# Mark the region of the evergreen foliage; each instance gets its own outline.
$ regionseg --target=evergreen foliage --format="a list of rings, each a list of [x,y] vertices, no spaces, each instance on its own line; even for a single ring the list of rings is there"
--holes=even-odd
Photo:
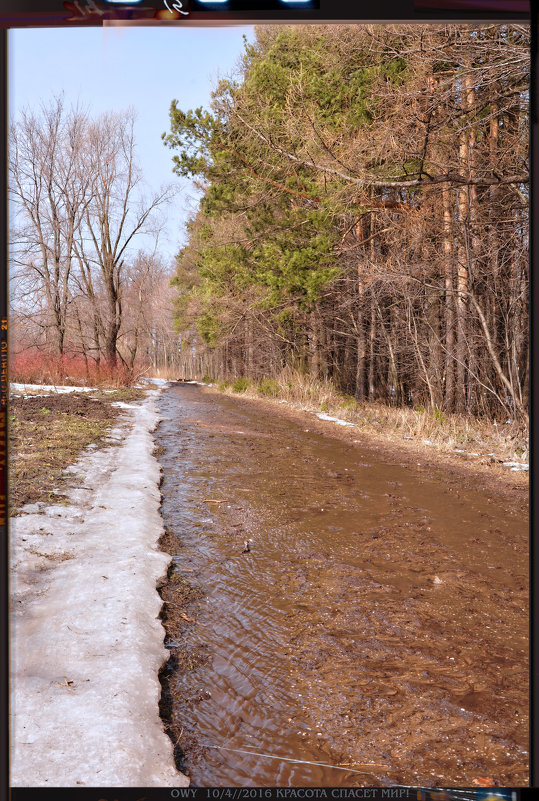
[[[525,416],[527,389],[527,144],[528,32],[524,26],[263,26],[256,28],[256,42],[246,42],[240,74],[217,83],[210,109],[182,110],[174,100],[170,110],[170,132],[162,137],[173,152],[174,172],[194,179],[204,191],[198,212],[190,225],[188,246],[178,255],[177,318],[181,331],[195,330],[206,347],[209,373],[230,379],[245,373],[255,380],[289,366],[312,372],[314,378],[329,379],[358,400],[366,397],[416,405],[420,400],[439,410],[495,415],[509,412]]]

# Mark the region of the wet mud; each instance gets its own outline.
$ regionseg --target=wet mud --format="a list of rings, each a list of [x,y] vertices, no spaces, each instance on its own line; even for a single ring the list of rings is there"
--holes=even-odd
[[[164,676],[162,712],[175,746],[179,766],[191,776],[192,786],[470,786],[478,777],[489,777],[499,786],[520,786],[528,783],[528,524],[521,500],[476,487],[457,474],[422,467],[312,429],[308,418],[294,421],[250,403],[208,393],[193,385],[175,385],[159,398],[162,420],[155,437],[164,471],[162,512],[167,531],[164,546],[174,557],[164,590],[164,620],[171,659]]]

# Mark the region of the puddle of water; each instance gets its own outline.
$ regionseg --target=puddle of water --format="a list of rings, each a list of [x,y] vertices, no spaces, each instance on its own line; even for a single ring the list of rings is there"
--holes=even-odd
[[[198,387],[175,386],[160,397],[163,420],[155,440],[164,449],[163,520],[174,535],[176,569],[184,580],[199,585],[204,595],[176,612],[187,617],[180,636],[183,652],[205,656],[170,673],[173,728],[194,786],[381,786],[391,784],[469,786],[475,776],[494,776],[500,786],[527,783],[527,521],[516,517],[508,505],[405,466],[379,459],[355,446],[310,432],[287,419],[265,417],[256,406],[201,392]]]

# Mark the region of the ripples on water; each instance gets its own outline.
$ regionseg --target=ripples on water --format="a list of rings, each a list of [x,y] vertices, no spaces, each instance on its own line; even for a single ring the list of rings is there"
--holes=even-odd
[[[516,521],[503,519],[488,499],[472,495],[456,500],[440,480],[420,479],[412,468],[387,463],[354,447],[304,430],[301,426],[278,417],[271,420],[228,399],[202,394],[198,388],[177,386],[161,396],[163,419],[155,440],[166,450],[160,458],[164,471],[162,511],[165,523],[178,538],[177,568],[201,586],[205,594],[195,607],[196,623],[186,625],[183,637],[188,650],[205,649],[210,661],[173,678],[177,701],[174,711],[183,729],[205,747],[186,765],[194,786],[352,786],[403,783],[434,769],[429,766],[429,725],[435,727],[443,751],[453,733],[473,723],[472,716],[458,705],[457,689],[467,685],[469,666],[448,662],[448,641],[462,634],[451,575],[464,563],[458,595],[477,596],[477,582],[493,579],[480,547],[470,545],[471,531],[484,530],[494,514],[501,535],[497,553],[486,554],[494,560],[516,559],[507,536]],[[436,572],[448,571],[432,602],[448,610],[443,632],[433,633],[428,594],[436,591],[420,560],[436,553]],[[349,768],[342,770],[245,754],[241,750]],[[459,784],[457,758],[452,768],[438,763],[439,776]],[[487,727],[479,723],[470,735],[470,753]],[[522,746],[510,744],[511,759],[523,761]],[[470,567],[476,572],[474,592],[466,573]],[[246,539],[252,539],[251,553],[241,553]],[[525,635],[516,636],[521,658]],[[407,764],[415,747],[413,771]],[[398,552],[407,537],[406,550]]]

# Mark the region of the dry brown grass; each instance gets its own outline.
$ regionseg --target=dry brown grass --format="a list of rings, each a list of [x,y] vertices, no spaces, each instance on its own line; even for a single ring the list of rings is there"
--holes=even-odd
[[[74,463],[84,448],[91,444],[101,447],[112,444],[104,439],[109,430],[124,409],[110,405],[118,401],[132,401],[145,397],[145,392],[128,388],[109,393],[95,392],[90,399],[89,393],[56,394],[13,399],[10,404],[10,512],[15,515],[24,504],[40,501],[61,502],[67,498],[63,491],[73,484],[74,478],[65,474],[65,469]]]
[[[244,397],[262,397],[284,400],[294,408],[325,413],[352,423],[365,433],[397,440],[428,444],[443,452],[454,452],[458,449],[484,456],[494,455],[504,461],[528,461],[528,431],[513,422],[508,423],[472,418],[455,414],[447,415],[436,408],[430,409],[419,405],[414,408],[391,406],[377,402],[356,402],[354,398],[338,392],[330,382],[318,381],[298,372],[286,369],[279,376],[256,383],[247,381],[247,388],[240,391]],[[230,394],[237,394],[238,383],[219,382],[213,385],[217,390]]]

